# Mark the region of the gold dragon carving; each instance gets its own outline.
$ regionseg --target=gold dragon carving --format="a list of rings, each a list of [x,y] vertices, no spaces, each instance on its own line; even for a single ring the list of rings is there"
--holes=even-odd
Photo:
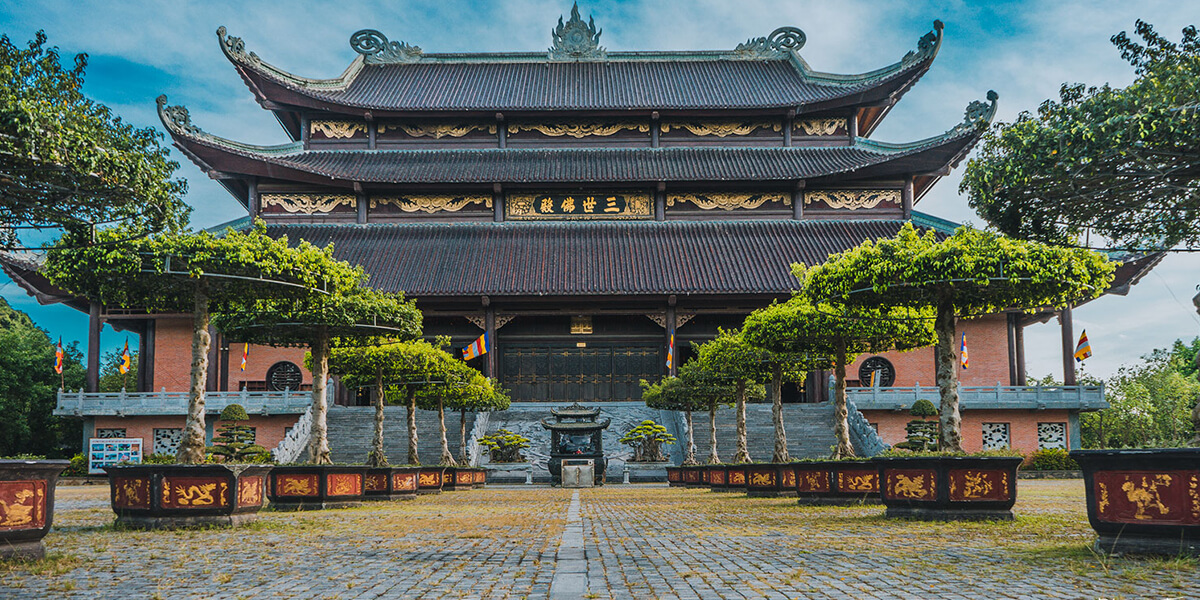
[[[593,123],[563,124],[517,123],[509,123],[507,132],[516,134],[522,131],[535,131],[544,135],[552,137],[570,136],[576,138],[581,138],[591,136],[610,136],[626,130],[648,133],[650,129],[649,124],[645,123]]]
[[[321,133],[324,137],[332,139],[346,139],[354,137],[358,133],[366,134],[368,130],[366,125],[360,122],[319,120],[310,122],[310,131],[313,133]]]
[[[473,123],[443,123],[424,125],[397,123],[380,123],[377,131],[382,134],[390,130],[399,130],[411,137],[428,137],[436,139],[447,137],[459,138],[475,131],[485,131],[490,134],[497,134],[497,124]]]
[[[371,197],[369,205],[372,209],[384,204],[396,206],[402,211],[411,213],[416,212],[432,213],[444,211],[451,212],[457,212],[469,204],[482,204],[488,208],[492,208],[493,204],[492,196],[488,195],[459,196],[447,195],[413,195],[415,196],[391,197]]]
[[[897,475],[892,490],[893,495],[897,497],[910,498],[923,498],[926,496],[925,485],[925,475],[919,475],[911,477],[903,475]]]
[[[832,118],[830,119],[809,119],[796,122],[796,127],[802,131],[805,135],[816,136],[827,136],[832,135],[839,129],[847,129],[847,121],[843,118]]]
[[[691,203],[704,210],[719,209],[729,211],[737,209],[755,209],[767,202],[780,202],[789,207],[792,202],[791,193],[768,193],[758,194],[736,193],[713,193],[711,194],[670,194],[667,199],[667,206],[673,206],[677,203]]]
[[[320,213],[330,212],[338,206],[345,205],[352,207],[357,207],[357,198],[352,195],[319,195],[297,194],[262,194],[261,201],[263,206],[278,206],[290,213],[297,213],[309,215]]]
[[[769,129],[776,132],[781,131],[782,125],[778,122],[763,121],[765,122],[663,122],[660,126],[662,133],[668,133],[673,129],[683,129],[694,135],[703,137],[712,136],[724,138],[730,136],[743,136],[748,135],[759,129]]]
[[[845,491],[862,491],[867,492],[875,490],[877,475],[872,474],[850,475],[839,472],[839,488]]]
[[[822,191],[804,192],[804,201],[806,205],[816,202],[822,202],[835,209],[843,209],[853,210],[873,208],[885,202],[901,205],[901,192],[897,190],[826,190]]]

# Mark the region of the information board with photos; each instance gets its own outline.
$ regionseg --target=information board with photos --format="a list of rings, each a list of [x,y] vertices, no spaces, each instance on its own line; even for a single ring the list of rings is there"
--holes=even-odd
[[[141,463],[143,456],[143,438],[89,438],[88,469],[88,474],[104,474],[103,468],[121,463]]]

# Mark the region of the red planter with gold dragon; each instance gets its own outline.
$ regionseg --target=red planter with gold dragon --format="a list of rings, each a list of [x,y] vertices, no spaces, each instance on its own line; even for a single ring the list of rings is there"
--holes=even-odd
[[[1017,470],[1023,459],[1019,457],[971,456],[939,456],[935,457],[886,457],[873,459],[878,469],[881,498],[887,508],[886,516],[932,520],[1012,520],[1017,488]]]
[[[0,558],[40,559],[44,556],[43,538],[51,529],[54,505],[54,494],[58,476],[70,463],[64,460],[0,460]]]
[[[203,526],[235,526],[254,520],[267,501],[267,480],[272,467],[267,465],[223,464],[184,465],[180,464],[141,464],[106,467],[110,488],[110,500],[118,526],[146,529],[166,529]]]
[[[274,467],[270,474],[270,499],[272,507],[278,510],[311,510],[359,506],[365,497],[367,476],[369,468],[365,466],[323,465],[291,465]]]

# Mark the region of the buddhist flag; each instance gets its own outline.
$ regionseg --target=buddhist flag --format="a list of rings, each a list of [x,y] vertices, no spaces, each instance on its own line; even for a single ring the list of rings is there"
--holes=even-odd
[[[487,331],[469,345],[463,349],[464,360],[471,360],[482,355],[487,353],[490,342],[490,338]]]
[[[1074,353],[1074,357],[1077,362],[1081,362],[1085,359],[1091,357],[1093,354],[1086,334],[1086,330],[1084,330],[1081,335]]]
[[[968,351],[965,333],[963,333],[961,338],[960,351],[960,362],[962,369],[967,370],[969,365]]]
[[[240,365],[240,371],[245,372],[248,362],[248,343],[244,344],[243,354]]]
[[[675,348],[675,344],[674,333],[672,333],[669,339],[668,351],[666,363],[666,367],[669,369],[673,368],[674,360]]]
[[[61,336],[56,347],[55,358],[55,370],[57,374],[63,374],[64,362],[64,352],[61,339]]]
[[[131,357],[129,350],[128,340],[126,338],[123,351],[121,355],[121,362],[119,365],[119,371],[121,375],[127,374],[131,367]]]

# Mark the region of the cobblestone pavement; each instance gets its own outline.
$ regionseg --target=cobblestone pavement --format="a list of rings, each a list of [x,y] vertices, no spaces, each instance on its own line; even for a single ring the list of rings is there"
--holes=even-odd
[[[644,599],[789,598],[1195,598],[1200,587],[1200,570],[1195,559],[1099,558],[1088,549],[1095,538],[1087,524],[1080,481],[1021,480],[1016,522],[954,524],[885,520],[880,507],[801,507],[789,499],[754,499],[704,490],[641,486],[615,486],[578,492],[579,519],[566,527],[572,491],[546,488],[490,488],[340,510],[263,514],[258,523],[241,529],[168,532],[113,531],[104,487],[60,487],[55,530],[46,540],[52,558],[32,564],[0,565],[0,598],[18,600],[48,598],[479,598],[549,598],[552,583],[559,590],[572,589],[555,580],[557,554],[563,553],[564,572],[577,573],[579,534],[586,563],[586,598]]]

